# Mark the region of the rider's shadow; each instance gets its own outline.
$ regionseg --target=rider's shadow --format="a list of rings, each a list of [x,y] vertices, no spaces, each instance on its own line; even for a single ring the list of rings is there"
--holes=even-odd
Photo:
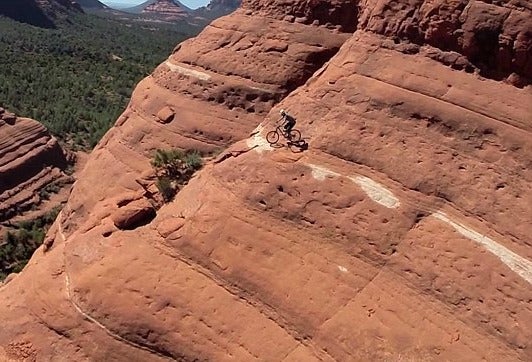
[[[282,148],[288,148],[294,153],[299,153],[308,150],[309,146],[308,142],[304,139],[302,139],[298,141],[293,141],[287,140],[286,143],[287,144],[281,143],[270,144],[270,147],[279,149]]]
[[[307,150],[308,150],[309,146],[308,142],[306,140],[302,139],[296,142],[288,141],[288,144],[287,144],[290,150],[295,153],[303,152]]]

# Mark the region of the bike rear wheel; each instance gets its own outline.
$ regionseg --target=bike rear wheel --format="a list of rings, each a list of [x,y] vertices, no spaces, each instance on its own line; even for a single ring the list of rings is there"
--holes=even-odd
[[[266,140],[267,140],[269,144],[275,144],[279,141],[279,137],[280,137],[278,132],[276,131],[269,131],[266,136]]]
[[[301,135],[300,131],[296,129],[292,129],[290,132],[289,136],[289,140],[292,142],[299,142],[301,139]]]

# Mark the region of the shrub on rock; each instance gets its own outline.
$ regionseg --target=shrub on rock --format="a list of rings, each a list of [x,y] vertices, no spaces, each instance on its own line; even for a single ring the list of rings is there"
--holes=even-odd
[[[177,149],[172,149],[168,150],[158,149],[155,154],[151,162],[157,174],[157,180],[156,185],[159,191],[162,195],[165,202],[169,201],[174,197],[177,192],[179,185],[183,185],[187,183],[196,171],[200,169],[204,163],[200,153],[195,150],[184,151]]]
[[[157,179],[156,185],[164,200],[166,202],[170,201],[175,195],[176,194],[176,190],[171,181],[170,178],[164,176]]]

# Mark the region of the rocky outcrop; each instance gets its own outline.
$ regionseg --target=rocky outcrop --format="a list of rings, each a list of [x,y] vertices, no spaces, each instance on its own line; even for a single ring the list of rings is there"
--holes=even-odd
[[[529,1],[503,1],[499,2],[459,0],[455,1],[429,1],[417,0],[409,3],[394,0],[378,1],[367,0],[361,3],[360,28],[391,37],[396,41],[407,40],[418,45],[430,45],[446,53],[429,54],[457,67],[473,70],[461,56],[478,68],[483,76],[498,80],[510,77],[510,81],[519,86],[530,84],[532,76],[532,23],[530,16],[532,7]],[[408,52],[417,51],[417,48],[409,48]]]
[[[151,155],[156,147],[180,144],[185,148],[197,149],[205,153],[216,152],[237,140],[245,138],[277,102],[306,81],[314,72],[336,52],[349,35],[322,27],[310,27],[303,24],[282,21],[264,16],[254,16],[251,9],[241,9],[230,17],[218,19],[208,26],[197,38],[188,40],[177,46],[173,54],[148,77],[140,83],[133,95],[131,105],[118,120],[118,124],[128,125],[119,132],[125,132],[127,141],[117,146],[135,149],[141,140],[146,153]],[[122,152],[112,146],[103,147],[113,137],[109,134],[95,151],[106,153],[112,149],[117,156]],[[166,123],[165,127],[159,126],[159,122]],[[263,29],[271,29],[267,34]]]
[[[37,205],[42,201],[38,192],[52,182],[64,182],[67,177],[62,171],[67,165],[65,156],[56,139],[50,135],[44,126],[38,122],[27,118],[20,118],[0,108],[0,221],[5,221],[12,217]]]
[[[10,359],[26,354],[44,359],[67,356],[72,360],[357,360],[458,360],[529,361],[532,357],[532,288],[532,251],[530,242],[532,125],[530,120],[532,91],[488,77],[470,55],[403,34],[390,24],[406,24],[422,6],[402,14],[398,8],[411,9],[412,2],[362,2],[345,15],[340,1],[330,1],[330,11],[317,11],[324,1],[293,1],[289,15],[287,1],[245,1],[242,9],[213,23],[198,38],[186,41],[152,75],[140,83],[127,110],[95,150],[73,190],[69,202],[47,236],[55,239],[46,255],[38,251],[24,271],[0,290],[0,347]],[[231,144],[184,186],[173,201],[161,207],[149,224],[119,229],[116,222],[146,208],[156,192],[149,160],[156,148],[177,147],[211,152]],[[271,147],[264,138],[277,121],[281,107],[293,114],[310,147],[304,152],[283,142]],[[525,20],[515,32],[522,35],[529,22]],[[530,9],[518,7],[525,17],[530,20]],[[355,24],[344,23],[340,14],[354,19]],[[342,32],[357,27],[355,34]]]
[[[176,0],[148,0],[134,7],[123,9],[123,11],[137,14],[141,14],[149,18],[152,18],[169,21],[174,21],[183,19],[188,17],[191,10],[180,2]]]
[[[155,216],[155,209],[149,201],[141,198],[125,205],[121,207],[113,214],[111,216],[112,221],[117,228],[123,230],[130,230],[149,223]]]
[[[177,4],[177,3],[172,0],[158,0],[148,5],[142,10],[142,14],[153,17],[163,18],[167,20],[175,20],[183,18],[188,16],[188,12]]]
[[[243,7],[253,9],[254,14],[258,15],[261,14],[281,20],[285,20],[304,24],[323,25],[330,27],[336,27],[344,31],[352,32],[357,28],[358,0],[321,0],[299,1],[271,0],[243,0]]]

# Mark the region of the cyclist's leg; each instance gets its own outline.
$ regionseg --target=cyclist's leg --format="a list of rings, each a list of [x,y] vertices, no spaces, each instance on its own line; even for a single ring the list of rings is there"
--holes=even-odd
[[[290,132],[291,132],[295,125],[295,123],[293,122],[289,122],[286,127],[286,132],[288,136],[290,136]]]
[[[282,129],[283,136],[286,138],[288,138],[289,133],[288,129],[289,131],[289,124],[284,124],[283,128]]]
[[[286,132],[286,138],[291,141],[292,140],[292,136],[291,132],[293,128],[293,127],[292,123],[288,128]]]

